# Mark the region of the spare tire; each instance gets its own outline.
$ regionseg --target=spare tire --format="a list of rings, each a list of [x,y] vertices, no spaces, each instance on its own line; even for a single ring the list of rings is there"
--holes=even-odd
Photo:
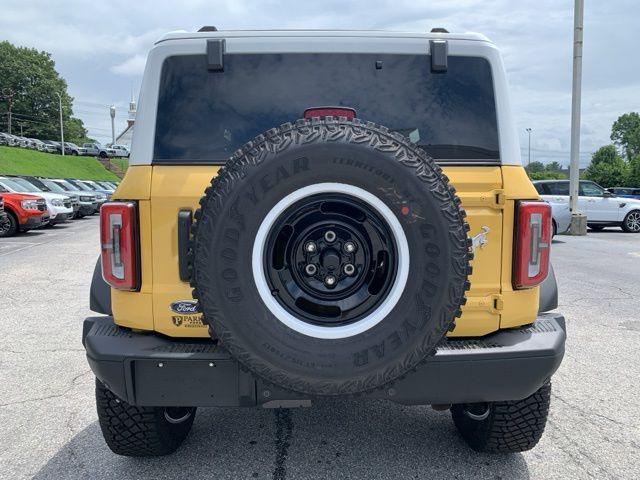
[[[443,172],[423,150],[386,128],[354,119],[324,117],[284,124],[257,137],[235,153],[207,188],[193,226],[192,265],[192,287],[210,330],[238,361],[264,380],[283,388],[314,396],[353,395],[389,385],[429,357],[460,314],[470,271],[470,242],[462,204]]]

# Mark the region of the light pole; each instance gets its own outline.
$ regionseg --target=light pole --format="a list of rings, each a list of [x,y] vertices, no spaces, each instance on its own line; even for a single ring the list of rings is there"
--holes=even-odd
[[[59,113],[60,125],[61,147],[61,151],[63,157],[65,155],[64,134],[63,123],[62,102],[61,94],[59,92],[55,92],[55,93],[58,97],[59,101]]]
[[[526,130],[528,134],[528,162],[527,166],[529,167],[531,162],[531,135],[532,129],[530,128],[526,128]]]
[[[574,13],[573,67],[572,100],[571,134],[570,163],[570,200],[571,222],[569,232],[572,235],[586,235],[586,216],[578,211],[579,165],[580,130],[581,104],[582,55],[583,45],[583,30],[584,0],[575,0]]]
[[[112,145],[115,144],[115,131],[114,122],[115,118],[116,110],[114,105],[111,105],[110,108],[111,125],[112,135]]]

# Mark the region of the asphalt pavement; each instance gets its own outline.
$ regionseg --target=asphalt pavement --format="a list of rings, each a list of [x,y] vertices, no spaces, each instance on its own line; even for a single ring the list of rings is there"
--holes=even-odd
[[[90,314],[88,303],[89,286],[98,251],[98,220],[94,217],[0,241],[0,479],[169,479],[173,478],[252,479],[423,479],[632,479],[640,476],[640,236],[612,229],[582,237],[559,237],[553,244],[552,254],[560,289],[560,311],[567,315],[568,335],[566,358],[553,380],[553,395],[549,423],[540,444],[529,453],[506,455],[475,454],[458,438],[448,412],[435,412],[429,407],[406,407],[387,402],[331,401],[316,403],[310,408],[284,411],[261,409],[199,409],[192,433],[177,453],[164,458],[134,459],[115,456],[106,446],[99,431],[93,397],[94,379],[88,367],[80,341],[83,318]]]

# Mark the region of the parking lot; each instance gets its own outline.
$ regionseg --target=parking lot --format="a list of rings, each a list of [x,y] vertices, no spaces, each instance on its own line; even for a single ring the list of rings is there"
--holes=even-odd
[[[80,342],[83,317],[88,316],[88,290],[98,251],[98,220],[95,216],[42,231],[0,240],[0,283],[4,294],[0,301],[0,424],[0,478],[70,478],[159,479],[168,478],[431,478],[543,479],[558,478],[637,479],[640,451],[640,236],[611,229],[584,237],[558,237],[551,251],[560,289],[560,311],[566,315],[568,328],[567,352],[562,366],[553,379],[553,394],[549,424],[540,444],[529,453],[501,456],[475,454],[458,438],[448,413],[434,411],[429,407],[407,407],[385,402],[332,401],[315,404],[311,408],[286,411],[249,409],[200,409],[192,432],[182,448],[167,458],[138,459],[119,457],[110,452],[100,434],[93,399],[94,382]]]

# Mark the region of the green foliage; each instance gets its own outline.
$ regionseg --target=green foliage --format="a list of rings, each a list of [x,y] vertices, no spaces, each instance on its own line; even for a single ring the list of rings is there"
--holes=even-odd
[[[636,112],[631,112],[622,115],[613,123],[612,128],[611,139],[625,154],[627,160],[631,160],[635,156],[640,154],[640,115]]]
[[[544,171],[540,172],[529,172],[529,178],[532,180],[538,180],[559,179],[565,179],[566,177],[564,174],[558,171]]]
[[[584,178],[595,182],[606,188],[611,187],[624,185],[628,182],[629,166],[618,153],[614,145],[608,145],[600,148],[592,155],[592,161],[584,173]]]
[[[117,176],[105,169],[103,165],[96,159],[91,157],[64,156],[15,147],[0,146],[0,173],[5,174],[17,174],[53,177],[65,177],[96,180],[119,180]]]
[[[632,158],[629,162],[629,168],[627,180],[625,185],[632,187],[640,187],[640,155],[636,155],[636,156]]]
[[[545,168],[544,164],[538,161],[534,161],[529,164],[526,168],[527,172],[531,173],[535,173],[544,172]]]
[[[4,94],[5,99],[0,101],[0,129],[6,132],[8,121],[8,103],[6,99],[7,94],[13,93],[13,105],[12,134],[20,133],[21,124],[24,136],[42,139],[59,139],[59,102],[56,92],[60,93],[62,98],[63,121],[66,141],[81,142],[86,136],[87,132],[80,119],[72,117],[72,98],[67,92],[67,84],[55,69],[55,64],[49,53],[30,48],[17,47],[4,40],[0,45],[0,94]]]
[[[559,172],[562,170],[562,166],[559,162],[555,161],[553,161],[546,165],[545,170],[548,172]]]

